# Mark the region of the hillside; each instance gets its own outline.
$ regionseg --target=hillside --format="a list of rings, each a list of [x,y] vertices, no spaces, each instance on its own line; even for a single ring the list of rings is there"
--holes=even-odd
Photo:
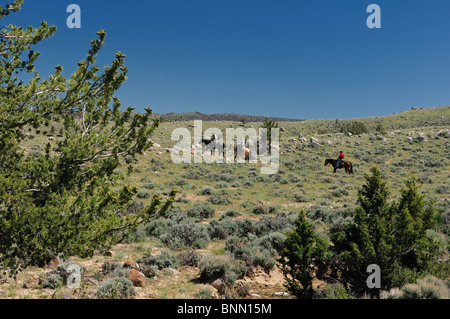
[[[445,252],[443,258],[448,261],[448,249],[450,222],[450,106],[423,109],[416,109],[381,117],[339,120],[278,121],[282,129],[280,143],[280,166],[277,174],[260,175],[261,164],[175,164],[171,159],[170,150],[178,141],[171,141],[171,132],[177,127],[185,127],[192,131],[193,120],[182,119],[187,123],[174,120],[163,122],[153,135],[154,147],[138,158],[128,158],[115,173],[122,176],[125,183],[138,188],[134,203],[124,214],[130,213],[150,203],[151,194],[158,193],[164,198],[172,188],[178,191],[176,202],[169,215],[144,225],[122,242],[110,247],[110,251],[98,251],[93,258],[88,260],[72,256],[65,258],[86,268],[83,289],[71,290],[66,287],[44,288],[42,282],[27,289],[22,286],[34,275],[45,280],[54,268],[54,264],[46,268],[29,267],[16,280],[0,279],[0,298],[96,298],[96,291],[101,283],[114,276],[128,276],[130,272],[121,266],[136,263],[147,270],[142,287],[136,287],[137,298],[263,298],[291,298],[284,284],[284,279],[276,263],[277,252],[273,245],[282,241],[285,231],[292,228],[298,214],[302,209],[308,218],[326,239],[331,225],[340,225],[352,219],[358,191],[365,181],[364,176],[374,165],[378,166],[392,193],[392,199],[397,199],[405,181],[414,172],[427,203],[434,202],[439,219],[439,224],[428,233],[439,242],[439,249]],[[29,128],[29,138],[23,146],[26,151],[37,156],[43,152],[47,143],[56,143],[60,137],[51,137],[42,129]],[[349,175],[340,169],[335,175],[332,168],[323,166],[325,158],[335,158],[341,148],[355,167],[355,174]],[[227,279],[234,284],[226,293],[210,278],[201,278],[201,270],[207,267],[223,267]],[[362,134],[347,135],[340,132],[340,126],[353,121],[364,122],[368,131]],[[226,127],[238,127],[243,124],[239,120],[205,121],[202,128],[216,127],[225,132]],[[246,127],[258,127],[263,120],[259,119],[245,123]],[[325,286],[325,282],[315,279],[312,285],[316,288]],[[241,249],[248,258],[243,258],[231,252]],[[376,130],[380,123],[385,131],[382,135]],[[55,122],[53,132],[60,132],[59,124]],[[127,168],[132,163],[135,171],[128,173]],[[111,267],[119,269],[115,273]]]
[[[231,113],[224,113],[208,114],[197,112],[188,112],[186,113],[174,113],[160,114],[156,114],[156,116],[160,116],[163,120],[167,121],[174,120],[184,120],[182,121],[191,120],[216,121],[235,121],[235,122],[244,120],[247,122],[257,122],[262,121],[266,118],[281,122],[290,122],[303,121],[298,119],[283,118],[277,117],[266,117],[262,116],[250,115]]]

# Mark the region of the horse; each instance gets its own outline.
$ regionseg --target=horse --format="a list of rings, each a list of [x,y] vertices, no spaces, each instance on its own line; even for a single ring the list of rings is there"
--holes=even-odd
[[[336,164],[337,160],[335,159],[326,159],[325,162],[324,166],[326,166],[330,164],[332,165],[334,169],[334,173],[336,173],[336,169],[340,169],[345,168],[345,171],[350,174],[354,173],[353,172],[353,166],[351,162],[347,161],[343,161],[338,168],[336,168]]]
[[[240,149],[243,150],[245,155],[245,161],[249,162],[250,156],[250,152],[249,148],[248,148],[244,146]],[[234,148],[234,159],[236,160],[238,153],[238,147],[235,143]]]
[[[214,146],[220,152],[219,155],[222,154],[225,156],[225,154],[224,152],[226,147],[224,143],[221,143],[215,140],[215,138],[209,139],[202,138],[199,142],[200,145],[205,144],[206,148],[205,147],[205,151],[207,147],[211,149],[211,154],[212,154]],[[218,146],[222,146],[221,148]],[[210,144],[212,145],[210,146],[209,146]],[[214,143],[212,144],[210,143]]]

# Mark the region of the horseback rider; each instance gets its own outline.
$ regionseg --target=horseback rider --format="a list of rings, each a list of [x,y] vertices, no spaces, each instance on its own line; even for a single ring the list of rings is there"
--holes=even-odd
[[[340,151],[340,154],[336,162],[336,168],[340,168],[339,167],[342,162],[344,162],[344,155],[343,151]]]

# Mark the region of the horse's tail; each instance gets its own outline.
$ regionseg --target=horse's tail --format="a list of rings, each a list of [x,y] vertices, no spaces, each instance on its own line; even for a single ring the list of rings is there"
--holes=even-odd
[[[348,172],[353,173],[353,166],[351,162],[350,163],[350,171]]]

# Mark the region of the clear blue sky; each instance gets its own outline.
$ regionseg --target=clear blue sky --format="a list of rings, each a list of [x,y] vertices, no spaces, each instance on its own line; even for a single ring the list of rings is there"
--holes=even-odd
[[[42,19],[58,27],[56,35],[38,45],[37,50],[42,53],[37,68],[42,76],[50,74],[55,66],[61,63],[68,75],[75,70],[76,63],[85,57],[90,41],[98,30],[105,29],[107,33],[106,44],[98,60],[99,67],[111,63],[117,50],[127,54],[128,79],[117,94],[125,106],[131,105],[139,111],[148,106],[158,113],[198,111],[206,113],[238,113],[306,119],[333,118],[353,118],[385,115],[407,110],[413,106],[430,107],[450,104],[450,0],[294,0],[265,1],[261,0],[126,0],[52,0],[38,1],[26,0],[22,11],[5,18],[2,24],[30,25],[38,26]],[[71,2],[81,6],[81,29],[68,29],[66,8]],[[381,29],[368,29],[366,8],[371,2],[381,6]]]

